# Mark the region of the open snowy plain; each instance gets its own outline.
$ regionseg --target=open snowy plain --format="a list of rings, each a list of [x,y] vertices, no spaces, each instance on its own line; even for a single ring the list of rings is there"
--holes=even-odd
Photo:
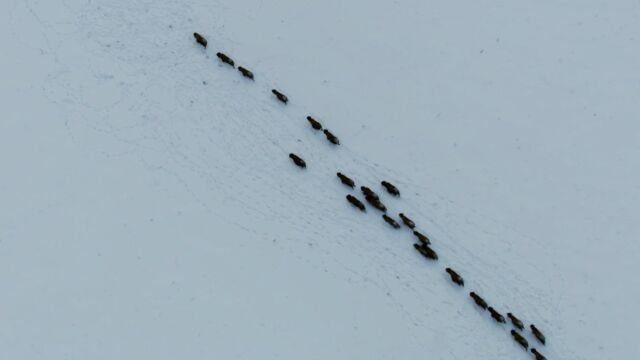
[[[640,249],[640,2],[630,0],[496,1],[181,0],[1,0],[0,5],[0,277],[0,359],[42,360],[189,359],[531,359],[509,336],[510,324],[497,324],[468,297],[475,290],[505,315],[509,311],[546,333],[547,346],[539,345],[528,330],[522,334],[550,360],[639,359]],[[414,237],[408,229],[393,230],[373,207],[359,213],[344,198],[351,191],[335,177],[337,170],[378,191],[393,217],[404,211],[431,240],[441,259],[430,263],[413,249]],[[333,146],[304,119],[311,114],[340,138],[341,146]],[[254,83],[215,57],[221,50],[255,73]],[[449,265],[465,278],[465,288],[454,286],[443,269]],[[392,181],[402,192],[398,199],[384,193],[379,180]],[[296,168],[287,156],[292,151],[307,160],[307,170]],[[272,87],[282,90],[291,100],[285,107],[270,94]],[[194,30],[209,39],[205,50],[193,40]]]

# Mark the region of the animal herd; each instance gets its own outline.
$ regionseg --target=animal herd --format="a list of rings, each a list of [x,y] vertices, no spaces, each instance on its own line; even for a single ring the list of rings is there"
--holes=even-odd
[[[387,213],[387,208],[382,202],[379,195],[369,187],[363,185],[359,188],[367,203],[372,207],[382,212],[382,219],[394,229],[401,229],[400,222],[410,229],[418,241],[412,245],[416,251],[430,261],[438,261],[438,255],[432,247],[432,242],[427,236],[415,229],[417,224],[403,213],[399,213],[399,222]],[[526,350],[529,350],[529,344],[527,340],[521,333],[525,327],[523,322],[510,312],[506,314],[514,328],[510,332],[514,341]],[[506,324],[506,318],[491,306],[480,296],[472,290],[469,295],[475,304],[483,311],[488,311],[493,319],[500,324]],[[335,146],[340,144],[340,140],[316,119],[311,116],[305,117],[312,128],[317,131],[323,131],[328,141]],[[446,267],[445,271],[453,283],[460,287],[464,287],[465,283],[463,277],[450,267]],[[379,185],[389,194],[394,197],[400,197],[400,192],[396,186],[389,182],[382,180]],[[362,201],[352,194],[347,194],[346,199],[350,204],[362,212],[366,212],[366,206]],[[353,190],[356,185],[355,181],[343,173],[337,172],[337,176],[341,183]],[[533,335],[541,345],[545,345],[546,339],[543,333],[532,323],[529,327]],[[290,152],[289,157],[296,166],[305,169],[307,165],[303,158]],[[235,68],[235,61],[225,54],[219,51],[216,55],[221,62]],[[285,94],[273,88],[271,93],[281,102],[286,105],[289,100]],[[242,66],[238,66],[238,71],[248,79],[255,80],[253,72]],[[197,43],[206,49],[208,42],[202,35],[195,33],[193,35]],[[547,360],[544,356],[535,348],[530,349],[536,360]]]

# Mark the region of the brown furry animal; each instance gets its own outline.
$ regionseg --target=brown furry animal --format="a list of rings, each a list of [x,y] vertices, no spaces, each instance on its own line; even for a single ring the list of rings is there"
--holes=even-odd
[[[538,341],[544,345],[545,345],[546,341],[546,339],[544,335],[542,333],[535,325],[531,324],[530,327],[533,334],[538,340]]]
[[[398,229],[400,228],[400,225],[393,219],[387,215],[385,214],[382,215],[382,216],[385,221],[390,224],[393,228]]]
[[[430,239],[425,235],[419,232],[414,230],[413,233],[418,239],[421,243],[428,245],[431,244]]]
[[[437,261],[438,259],[437,253],[427,245],[425,244],[414,244],[414,248],[424,256],[429,259]]]
[[[295,154],[291,153],[289,156],[296,165],[302,168],[306,168],[306,164],[304,160]]]
[[[221,52],[218,52],[216,55],[222,62],[227,64],[233,67],[235,67],[235,64],[233,60],[225,54]]]
[[[279,100],[285,104],[289,103],[288,102],[288,99],[286,95],[285,95],[279,91],[275,89],[272,89],[272,92],[277,98]]]
[[[529,345],[527,340],[515,330],[511,329],[511,334],[515,341],[519,343],[522,347],[528,350]]]
[[[485,310],[486,310],[488,305],[487,304],[485,300],[474,292],[473,291],[469,294],[476,304]]]
[[[346,196],[347,200],[354,206],[361,210],[361,211],[366,212],[366,210],[364,204],[359,200],[355,197],[349,194],[349,195]]]
[[[547,360],[545,356],[544,356],[540,353],[534,348],[532,348],[531,351],[534,355],[536,360]]]
[[[196,40],[197,43],[201,45],[205,48],[207,47],[207,40],[201,35],[196,32],[195,31],[193,35]]]
[[[511,313],[509,312],[507,315],[511,321],[514,327],[519,328],[517,329],[522,330],[524,329],[524,325],[523,322]]]
[[[369,188],[365,186],[361,186],[360,188],[362,193],[366,196],[372,197],[373,198],[377,200],[379,200],[379,196],[373,191]]]
[[[338,171],[337,175],[340,179],[342,183],[352,188],[354,188],[355,185],[354,181],[345,175],[339,172]]]
[[[399,191],[395,186],[390,183],[386,181],[382,181],[381,184],[382,186],[386,188],[387,191],[391,194],[395,196],[400,196],[400,192]]]
[[[366,195],[365,198],[373,207],[383,212],[386,212],[386,206],[381,202],[379,200],[368,195]]]
[[[491,314],[492,318],[494,318],[497,322],[502,323],[506,323],[504,316],[502,315],[498,312],[492,307],[488,307],[488,310]]]
[[[321,123],[317,121],[317,120],[310,116],[307,116],[307,119],[311,125],[313,129],[317,130],[321,130],[322,128],[322,127]]]
[[[328,141],[335,145],[339,145],[340,143],[338,138],[327,129],[324,129],[323,131]]]
[[[239,66],[238,69],[244,77],[246,77],[252,80],[254,80],[254,76],[252,72],[245,68],[241,66]]]
[[[402,213],[400,213],[399,216],[404,224],[411,229],[413,229],[415,228],[415,224],[412,220],[407,217]]]
[[[464,281],[462,277],[456,272],[452,269],[447,267],[445,270],[450,276],[452,281],[455,283],[460,286],[464,286]]]

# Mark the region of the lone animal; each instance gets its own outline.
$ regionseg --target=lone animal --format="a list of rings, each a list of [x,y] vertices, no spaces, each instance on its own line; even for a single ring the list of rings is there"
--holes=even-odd
[[[498,312],[492,307],[488,307],[488,310],[491,314],[492,318],[494,318],[497,322],[502,323],[506,323],[504,316],[502,315]]]
[[[411,229],[413,229],[415,228],[415,224],[412,220],[407,217],[402,213],[400,213],[399,216],[402,219],[403,223]]]
[[[393,219],[392,218],[385,214],[382,215],[382,216],[385,221],[390,224],[393,228],[397,229],[400,228],[400,225]]]
[[[340,143],[338,138],[327,129],[324,129],[324,133],[329,142],[330,142],[335,145],[339,145]]]
[[[355,186],[355,185],[354,181],[345,175],[339,172],[338,171],[337,175],[340,179],[342,183],[352,188]]]
[[[472,290],[469,295],[474,301],[477,305],[486,310],[488,305],[487,304],[485,300],[474,292]]]
[[[438,257],[436,252],[427,245],[425,244],[414,244],[414,248],[424,256],[429,259],[434,260],[438,260]]]
[[[373,207],[383,212],[386,212],[386,207],[383,203],[379,201],[379,199],[374,198],[368,195],[366,195],[365,198]]]
[[[464,281],[462,277],[456,272],[452,269],[447,267],[445,270],[450,276],[452,281],[455,283],[460,286],[464,286]]]
[[[507,315],[510,319],[514,327],[519,328],[517,329],[522,330],[524,329],[524,325],[523,322],[511,313],[509,312]]]
[[[540,353],[534,348],[532,348],[531,351],[534,355],[536,360],[547,360],[545,356],[544,356]]]
[[[533,334],[544,346],[546,342],[545,336],[542,333],[535,325],[531,324],[530,327]]]
[[[515,341],[519,343],[523,348],[528,349],[529,345],[527,340],[515,330],[511,329],[511,334]]]
[[[302,168],[306,168],[306,164],[304,160],[295,154],[291,153],[289,156],[296,165]]]
[[[379,200],[379,196],[373,191],[369,188],[365,186],[361,186],[360,188],[362,192],[365,196],[368,196],[373,198],[377,200]]]
[[[252,72],[245,68],[241,66],[239,66],[238,69],[242,74],[243,76],[248,78],[252,80],[254,80],[254,76]]]
[[[201,45],[205,48],[207,47],[207,40],[201,35],[196,32],[194,32],[194,38],[195,38],[197,43]]]
[[[364,204],[359,200],[355,197],[349,194],[346,197],[346,198],[351,204],[359,209],[364,212],[366,212],[366,210]]]
[[[307,119],[311,125],[313,129],[317,130],[321,130],[322,128],[322,127],[321,123],[317,121],[317,120],[310,116],[307,116]]]
[[[216,55],[222,62],[227,64],[233,67],[235,67],[234,61],[229,57],[225,54],[221,52],[218,52]]]
[[[277,98],[279,100],[285,104],[289,103],[288,102],[288,99],[286,95],[285,95],[279,91],[275,89],[272,89],[272,92]]]
[[[391,194],[395,196],[400,196],[400,192],[399,191],[395,186],[390,183],[386,181],[382,181],[381,184],[382,186],[386,188],[387,191]]]
[[[431,244],[430,239],[425,235],[419,232],[414,230],[413,233],[418,239],[421,243],[428,245]]]

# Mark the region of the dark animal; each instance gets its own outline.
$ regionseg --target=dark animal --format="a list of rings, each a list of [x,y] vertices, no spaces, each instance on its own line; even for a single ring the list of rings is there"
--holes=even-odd
[[[364,204],[359,200],[355,197],[349,194],[349,195],[346,196],[347,200],[354,206],[361,210],[361,211],[366,212],[366,210]]]
[[[456,272],[453,269],[449,268],[445,268],[446,272],[450,275],[452,281],[458,285],[460,286],[464,286],[464,281],[462,277]]]
[[[414,248],[427,258],[433,260],[438,260],[438,257],[436,252],[427,245],[425,244],[414,244]]]
[[[524,325],[523,322],[511,313],[509,312],[507,315],[511,321],[514,327],[519,328],[517,329],[522,330],[524,329]]]
[[[531,351],[534,355],[536,360],[547,360],[545,356],[544,356],[540,353],[534,348],[532,348]]]
[[[499,313],[492,307],[488,307],[488,310],[491,314],[492,318],[494,318],[497,322],[502,323],[506,323],[504,316]]]
[[[275,89],[272,89],[272,92],[277,98],[279,100],[285,104],[289,103],[288,102],[288,100],[287,96]]]
[[[338,171],[337,175],[340,179],[342,183],[352,188],[355,186],[355,185],[354,181],[345,175],[339,172]]]
[[[207,46],[207,40],[202,36],[196,32],[193,33],[194,37],[196,40],[196,42],[203,46],[205,49]]]
[[[382,186],[386,188],[387,191],[391,194],[395,196],[400,196],[400,192],[399,191],[395,186],[390,183],[386,181],[382,181],[381,184]]]
[[[311,125],[313,129],[317,130],[321,130],[322,128],[322,127],[321,123],[316,120],[312,117],[311,116],[307,116],[307,119]]]
[[[486,310],[488,305],[487,305],[486,301],[474,292],[470,292],[470,296],[474,301],[477,305]]]
[[[292,153],[288,155],[296,165],[302,168],[306,168],[306,164],[305,161],[298,156]]]
[[[412,229],[416,228],[415,227],[415,223],[412,220],[407,217],[402,213],[400,213],[399,216],[405,225]]]
[[[545,337],[542,333],[535,325],[531,324],[530,327],[533,334],[543,345],[547,342],[546,341]]]
[[[324,129],[324,133],[329,142],[330,142],[335,145],[339,145],[339,139],[334,135],[327,129]]]
[[[368,195],[366,195],[365,198],[373,207],[383,212],[386,212],[386,206],[377,199],[372,197]]]
[[[242,74],[243,76],[248,78],[252,80],[254,80],[254,76],[252,72],[245,68],[241,66],[239,66],[238,69]]]
[[[511,329],[511,334],[515,341],[519,343],[523,348],[528,349],[529,345],[527,340],[515,330]]]
[[[379,196],[373,191],[369,188],[365,186],[361,186],[361,190],[364,195],[367,196],[371,197],[377,200],[379,200]]]
[[[222,62],[227,64],[233,67],[235,67],[234,61],[224,53],[218,52],[216,55]]]
[[[393,228],[397,229],[400,228],[400,225],[393,219],[392,218],[385,214],[382,215],[382,216],[385,221],[390,224]]]
[[[418,239],[421,243],[428,245],[431,244],[430,239],[425,235],[419,232],[414,230],[413,233]]]

